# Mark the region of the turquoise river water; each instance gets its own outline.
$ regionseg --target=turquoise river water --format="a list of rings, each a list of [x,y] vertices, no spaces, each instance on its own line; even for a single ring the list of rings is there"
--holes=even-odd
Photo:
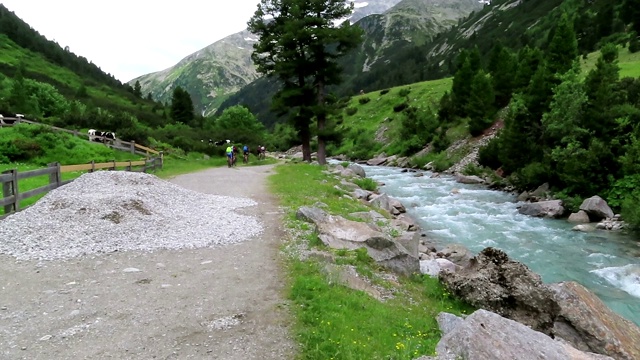
[[[429,238],[439,244],[460,243],[476,253],[488,246],[502,249],[512,258],[525,264],[541,276],[544,282],[548,283],[573,280],[595,292],[611,309],[640,326],[640,240],[626,235],[604,231],[586,233],[571,231],[572,225],[565,220],[543,219],[518,214],[515,195],[488,189],[479,185],[466,185],[458,183],[451,177],[430,178],[431,173],[427,172],[424,177],[415,177],[412,172],[402,173],[400,169],[387,167],[363,166],[368,177],[384,183],[380,190],[401,201]],[[451,193],[454,188],[460,189],[458,194]]]

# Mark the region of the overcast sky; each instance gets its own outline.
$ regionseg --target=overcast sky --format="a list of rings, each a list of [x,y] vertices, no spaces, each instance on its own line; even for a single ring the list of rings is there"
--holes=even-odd
[[[246,28],[246,24],[255,11],[260,0],[233,0],[229,1],[211,0],[179,0],[175,1],[157,0],[113,0],[107,1],[83,0],[0,0],[2,4],[46,38],[55,41],[62,47],[68,46],[73,53],[86,58],[124,83],[143,74],[162,70],[174,65],[183,58],[227,36],[238,32]]]

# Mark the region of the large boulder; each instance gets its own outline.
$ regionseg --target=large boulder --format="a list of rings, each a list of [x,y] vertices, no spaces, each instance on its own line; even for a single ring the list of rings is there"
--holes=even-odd
[[[554,325],[553,332],[555,336],[564,339],[580,350],[608,355],[617,359],[640,359],[640,328],[633,323],[621,317],[606,306],[597,296],[581,285],[575,282],[562,282],[549,286],[555,293],[560,308],[560,312]]]
[[[366,177],[366,173],[363,167],[357,164],[353,163],[350,163],[347,168],[351,170],[358,176],[362,178],[364,178]]]
[[[465,267],[469,265],[470,261],[475,255],[467,248],[463,245],[459,244],[450,244],[438,252],[436,256],[447,259],[452,262],[460,266]]]
[[[389,197],[387,194],[376,195],[372,194],[370,198],[370,202],[371,204],[388,212],[393,215],[398,215],[402,213],[406,212],[406,209],[400,201],[394,198]]]
[[[412,231],[406,238],[401,237],[402,241],[406,242],[407,247],[403,246],[400,241],[396,241],[386,234],[377,230],[372,226],[366,223],[348,220],[340,216],[330,215],[319,209],[301,207],[297,213],[299,219],[311,222],[316,225],[316,231],[320,240],[327,246],[332,248],[353,250],[365,247],[369,256],[380,265],[388,268],[400,274],[409,275],[419,272],[418,247],[418,234]]]
[[[585,211],[593,221],[597,221],[601,220],[605,218],[613,218],[614,214],[613,212],[604,199],[596,195],[584,200],[579,209]]]
[[[565,343],[554,340],[550,337],[540,332],[535,331],[524,325],[485,310],[477,310],[465,319],[455,319],[450,316],[438,315],[438,321],[444,335],[436,346],[437,360],[476,359],[507,360],[537,360],[541,359],[552,360],[597,360],[612,359],[611,357],[587,353],[578,350]]]
[[[537,217],[552,218],[556,218],[560,217],[564,214],[565,210],[563,206],[561,200],[549,200],[547,201],[543,201],[532,203],[526,203],[519,207],[518,211],[522,214]]]
[[[387,162],[387,158],[385,157],[376,157],[378,158],[369,159],[366,163],[367,165],[374,166],[378,166],[383,165]]]
[[[568,222],[579,224],[586,224],[590,222],[590,219],[587,213],[583,210],[579,210],[578,212],[574,213],[573,213],[567,218]]]
[[[481,178],[477,176],[473,175],[470,176],[458,174],[459,175],[456,175],[455,179],[458,183],[467,184],[482,184],[486,182]]]
[[[490,310],[508,318],[517,321],[545,334],[550,334],[556,317],[559,312],[559,307],[554,298],[554,294],[542,281],[539,275],[535,273],[522,263],[511,260],[503,251],[490,247],[483,250],[471,260],[469,266],[454,273],[440,272],[441,281],[449,291],[456,296],[476,307]]]

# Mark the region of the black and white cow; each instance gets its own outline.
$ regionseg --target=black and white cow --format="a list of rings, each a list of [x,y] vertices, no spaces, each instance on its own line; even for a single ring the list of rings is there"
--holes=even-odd
[[[213,143],[214,145],[219,146],[225,144],[230,144],[231,142],[231,140],[219,140],[221,141],[217,141]],[[210,143],[211,145],[211,141],[210,139]]]
[[[93,141],[105,143],[107,142],[112,143],[116,140],[116,137],[115,132],[108,132],[98,131],[94,129],[89,129],[88,132],[89,141]]]

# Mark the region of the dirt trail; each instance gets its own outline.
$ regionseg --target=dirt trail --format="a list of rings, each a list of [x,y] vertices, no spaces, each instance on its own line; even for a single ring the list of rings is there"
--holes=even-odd
[[[0,359],[285,359],[293,357],[295,346],[288,333],[289,320],[286,302],[283,297],[283,284],[278,252],[283,237],[281,213],[274,198],[266,190],[266,178],[274,166],[218,168],[176,177],[169,181],[189,189],[205,193],[249,197],[258,202],[258,206],[242,209],[245,213],[258,216],[266,229],[261,235],[244,243],[224,247],[148,253],[135,252],[117,253],[52,262],[18,261],[11,257],[0,255]]]

